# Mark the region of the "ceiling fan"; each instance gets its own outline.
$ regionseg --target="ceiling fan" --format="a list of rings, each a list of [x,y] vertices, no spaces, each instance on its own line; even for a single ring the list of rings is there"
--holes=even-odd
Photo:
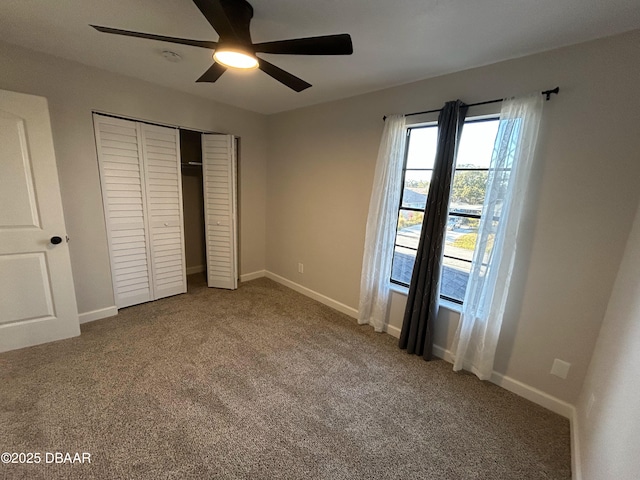
[[[219,42],[194,40],[157,35],[92,25],[91,26],[100,32],[149,39],[210,49],[214,51],[213,58],[215,62],[196,82],[214,82],[225,72],[228,67],[246,69],[259,68],[273,78],[299,93],[312,85],[255,55],[259,53],[302,55],[349,55],[353,53],[351,38],[349,34],[340,34],[293,39],[252,44],[249,26],[253,15],[253,7],[245,0],[193,0],[198,8],[219,35]]]

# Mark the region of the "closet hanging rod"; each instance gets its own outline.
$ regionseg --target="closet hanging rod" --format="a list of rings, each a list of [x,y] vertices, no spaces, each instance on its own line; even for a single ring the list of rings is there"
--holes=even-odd
[[[188,162],[186,163],[181,163],[182,168],[183,167],[196,166],[202,166],[202,162]]]

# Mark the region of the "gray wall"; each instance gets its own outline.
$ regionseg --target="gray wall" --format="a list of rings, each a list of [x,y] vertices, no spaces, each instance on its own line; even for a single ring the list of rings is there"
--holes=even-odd
[[[92,109],[117,115],[200,130],[234,134],[242,138],[242,151],[239,159],[240,273],[246,273],[264,269],[265,263],[266,117],[144,82],[6,44],[0,43],[0,88],[47,97],[49,104],[67,231],[71,238],[70,251],[79,312],[83,313],[114,306],[107,244],[92,120]]]
[[[638,454],[638,440],[640,436],[640,384],[638,380],[638,367],[640,359],[640,207],[635,220],[591,362],[577,406],[578,429],[583,480],[602,480],[606,479],[627,480],[637,480],[640,470],[640,458]]]
[[[640,195],[638,80],[640,76],[640,30],[630,33],[355,97],[271,116],[269,120],[269,156],[267,174],[267,270],[357,309],[366,219],[377,152],[385,114],[409,112],[441,107],[445,101],[459,98],[469,103],[561,86],[561,94],[545,105],[536,166],[532,173],[530,194],[511,297],[497,351],[496,371],[573,404],[582,385]],[[459,316],[448,311],[436,327],[437,343],[447,350]],[[555,357],[573,364],[567,380],[548,374]],[[305,263],[304,275],[297,272],[297,262]],[[399,327],[398,307],[391,326]]]

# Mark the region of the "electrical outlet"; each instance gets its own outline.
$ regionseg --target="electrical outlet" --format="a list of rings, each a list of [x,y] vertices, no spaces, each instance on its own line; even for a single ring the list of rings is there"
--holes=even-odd
[[[571,365],[570,363],[560,360],[556,358],[554,361],[550,374],[554,375],[560,377],[558,378],[566,379]]]
[[[300,273],[300,274],[304,273],[304,267],[303,263],[298,263],[298,273]]]

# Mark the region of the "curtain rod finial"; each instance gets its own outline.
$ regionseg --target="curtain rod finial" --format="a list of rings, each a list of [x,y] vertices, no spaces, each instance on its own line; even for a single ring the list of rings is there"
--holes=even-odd
[[[549,101],[551,96],[551,94],[558,94],[559,92],[559,87],[555,87],[554,89],[548,90],[542,92],[543,95],[546,95],[546,101]]]

